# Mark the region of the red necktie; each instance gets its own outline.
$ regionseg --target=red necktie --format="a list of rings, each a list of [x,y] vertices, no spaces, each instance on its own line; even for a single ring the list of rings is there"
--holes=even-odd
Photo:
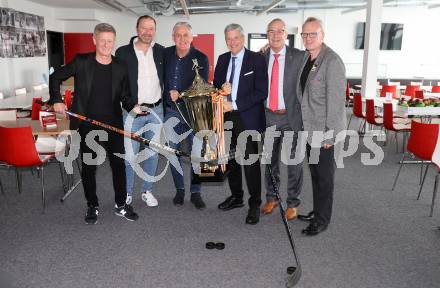
[[[270,86],[269,107],[269,109],[273,111],[278,110],[278,92],[279,72],[279,65],[278,58],[281,54],[274,54],[274,60],[272,68],[271,79]]]

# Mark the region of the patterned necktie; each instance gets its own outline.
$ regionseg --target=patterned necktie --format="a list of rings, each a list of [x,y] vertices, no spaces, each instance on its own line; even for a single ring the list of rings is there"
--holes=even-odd
[[[235,61],[237,57],[232,57],[232,64],[231,71],[229,79],[229,83],[231,84],[231,88],[232,90],[232,86],[235,72]],[[232,102],[232,91],[231,94],[227,96],[227,100],[230,102]]]
[[[279,74],[279,64],[278,59],[280,55],[281,54],[274,54],[274,60],[272,68],[271,78],[270,87],[269,108],[269,109],[273,111],[278,110],[278,94]]]

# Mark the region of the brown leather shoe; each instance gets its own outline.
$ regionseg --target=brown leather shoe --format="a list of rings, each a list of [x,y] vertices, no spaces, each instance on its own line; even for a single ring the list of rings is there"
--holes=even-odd
[[[295,208],[290,207],[286,209],[286,212],[285,210],[287,220],[289,221],[293,220],[297,218],[297,209]]]
[[[278,205],[278,203],[279,202],[271,200],[273,201],[267,201],[264,205],[262,209],[262,213],[266,215],[269,214],[271,214],[274,208],[276,208]]]

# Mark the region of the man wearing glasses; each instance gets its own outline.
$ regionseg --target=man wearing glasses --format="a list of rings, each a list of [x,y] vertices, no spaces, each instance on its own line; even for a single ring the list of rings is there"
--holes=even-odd
[[[303,60],[302,68],[298,77],[297,94],[302,95],[301,106],[304,131],[308,133],[307,146],[307,153],[312,180],[313,194],[313,211],[306,216],[298,215],[299,220],[310,221],[308,227],[301,232],[310,237],[318,234],[326,229],[331,220],[336,161],[343,141],[336,141],[336,135],[344,129],[346,121],[344,101],[345,101],[345,67],[341,58],[330,48],[324,42],[324,32],[322,23],[318,18],[310,17],[303,23],[301,36],[307,52]]]
[[[269,95],[265,104],[266,116],[266,127],[271,127],[275,126],[275,132],[280,134],[270,135],[272,129],[266,130],[265,140],[268,147],[273,147],[271,152],[270,165],[278,188],[280,181],[279,176],[280,156],[282,144],[286,145],[288,141],[292,143],[290,155],[286,155],[287,159],[294,158],[298,136],[298,131],[302,130],[301,103],[297,95],[296,85],[299,71],[304,56],[304,52],[290,46],[285,45],[287,35],[286,26],[283,20],[278,18],[271,21],[268,25],[267,31],[269,43],[269,49],[264,53],[268,66],[269,88]],[[296,165],[289,165],[287,168],[288,173],[287,192],[288,193],[286,214],[287,220],[294,220],[297,216],[297,207],[300,203],[298,197],[301,191],[303,175],[302,162]],[[266,197],[267,201],[262,209],[262,214],[270,214],[278,204],[273,188],[270,174],[266,171],[265,177],[266,183]],[[289,131],[290,136],[285,135]],[[273,141],[273,145],[268,143]]]

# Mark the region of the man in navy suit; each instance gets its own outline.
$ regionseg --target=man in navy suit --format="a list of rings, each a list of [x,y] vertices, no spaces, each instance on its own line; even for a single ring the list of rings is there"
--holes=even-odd
[[[231,148],[240,147],[245,147],[244,156],[241,162],[247,162],[240,165],[235,158],[229,162],[230,172],[227,176],[232,195],[218,205],[218,208],[225,211],[243,206],[242,172],[239,166],[244,165],[246,182],[250,195],[249,202],[249,210],[246,219],[246,224],[255,224],[259,222],[261,199],[261,178],[260,163],[258,155],[258,143],[261,139],[261,134],[266,127],[265,119],[264,102],[268,94],[268,83],[267,66],[264,56],[244,48],[244,35],[243,28],[237,24],[230,24],[224,29],[226,43],[230,51],[219,56],[214,75],[214,86],[231,92],[224,104],[225,122],[231,121],[233,125],[232,129]],[[239,137],[240,133],[244,136]]]

